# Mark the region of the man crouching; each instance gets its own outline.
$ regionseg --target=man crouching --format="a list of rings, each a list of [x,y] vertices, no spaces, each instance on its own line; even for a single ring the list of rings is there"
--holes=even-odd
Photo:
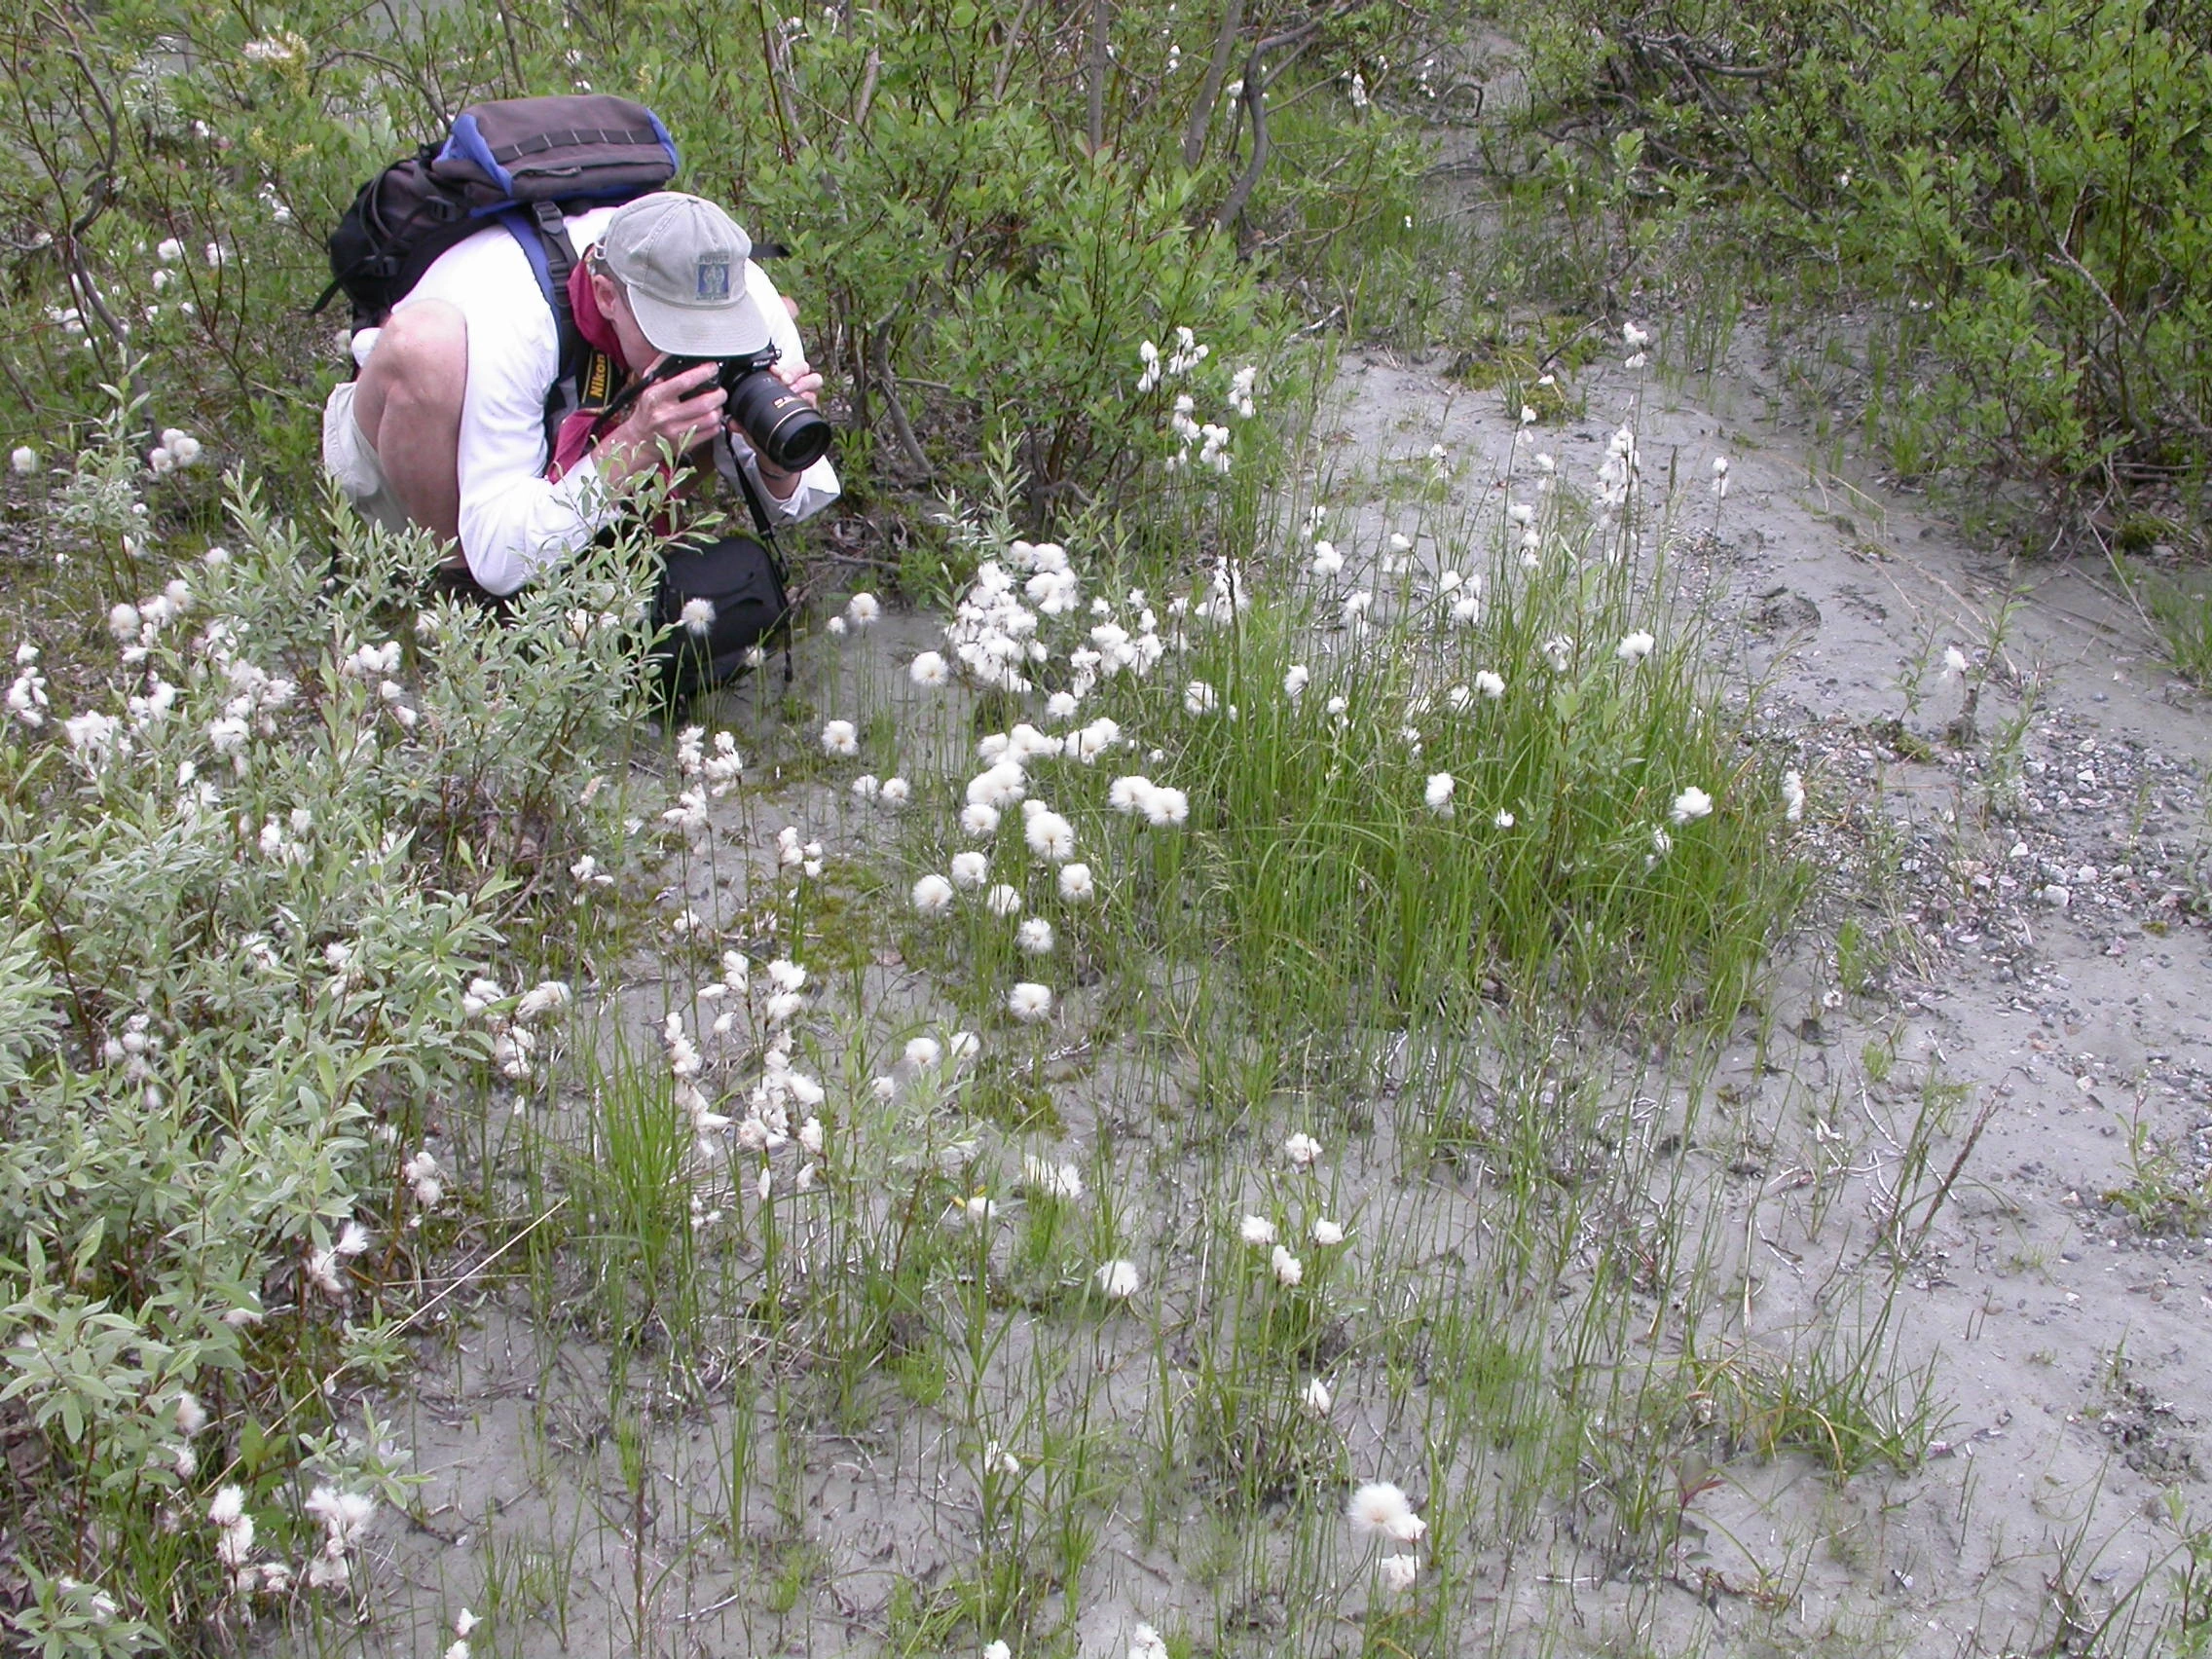
[[[712,442],[716,463],[747,483],[768,517],[795,523],[836,498],[840,482],[827,454],[793,471],[779,467],[727,420],[719,360],[776,355],[768,372],[811,407],[823,382],[808,366],[792,307],[753,258],[749,237],[719,205],[686,194],[663,192],[564,217],[571,246],[584,249],[566,289],[577,335],[632,386],[618,421],[572,420],[549,439],[546,403],[563,372],[561,331],[519,240],[497,223],[447,249],[395,306],[385,325],[354,337],[359,377],[333,389],[324,414],[324,463],[364,516],[394,529],[415,523],[455,547],[441,575],[447,586],[502,598],[584,546],[619,513],[622,487],[660,463],[665,444],[681,457]],[[653,372],[667,356],[714,359],[662,379]]]

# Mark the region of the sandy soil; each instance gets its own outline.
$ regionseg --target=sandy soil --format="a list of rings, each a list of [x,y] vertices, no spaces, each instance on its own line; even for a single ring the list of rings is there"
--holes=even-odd
[[[2159,1200],[2212,1175],[2212,936],[2206,932],[2206,703],[2168,674],[2141,618],[2102,571],[1977,553],[1908,496],[1824,470],[1753,319],[1714,376],[1671,379],[1663,320],[1651,371],[1601,364],[1572,378],[1586,416],[1533,432],[1569,477],[1588,479],[1617,424],[1634,420],[1648,486],[1679,481],[1676,559],[1707,592],[1729,663],[1764,687],[1759,741],[1805,771],[1822,893],[1798,937],[1778,941],[1775,997],[1724,1046],[1712,1080],[1738,1111],[1740,1144],[1681,1147],[1703,1189],[1721,1343],[1786,1357],[1821,1332],[1877,1333],[1865,1362],[1935,1401],[1940,1422],[1924,1462],[1834,1481],[1807,1457],[1734,1456],[1693,1502],[1669,1572],[1626,1568],[1563,1492],[1528,1545],[1490,1546],[1459,1565],[1468,1613],[1450,1651],[1983,1654],[2144,1651],[2185,1530],[2200,1524],[2212,1366],[2212,1216]],[[534,1316],[520,1289],[491,1299],[434,1342],[401,1427],[427,1475],[420,1523],[383,1534],[370,1651],[429,1650],[461,1602],[493,1614],[498,1652],[898,1652],[897,1585],[938,1583],[974,1556],[971,1459],[946,1417],[900,1404],[841,1426],[742,1386],[759,1339],[733,1322],[682,1367],[684,1386],[627,1414],[650,1444],[619,1446],[605,1348]],[[1493,489],[1521,428],[1499,395],[1449,380],[1445,363],[1368,352],[1346,362],[1323,470],[1307,481],[1347,552],[1420,525],[1377,483],[1445,444],[1462,500]],[[1237,1651],[1274,1653],[1283,1611],[1257,1594],[1222,1620],[1214,1593],[1239,1550],[1187,1486],[1125,1470],[1067,1626],[1080,1655],[1120,1655],[1136,1621],[1238,1631]],[[785,821],[850,858],[873,833],[843,796],[810,785],[723,819],[719,865],[672,869],[668,900],[728,927]],[[1104,1423],[1145,1421],[1156,1363],[1141,1326],[1104,1324],[1075,1340],[1059,1383]],[[1069,1143],[1108,1136],[1168,1192],[1183,1174],[1144,1160],[1172,1146],[1116,1091],[1111,1051],[1069,1079]],[[934,635],[928,618],[895,616],[866,641],[800,652],[797,703],[835,706],[844,674],[891,675]],[[1403,1183],[1387,1102],[1419,1060],[1408,1055],[1338,1177],[1355,1204]],[[1354,1463],[1418,1467],[1419,1442],[1368,1405],[1350,1361],[1338,1388]],[[891,955],[865,970],[862,1000],[913,1019],[940,1006],[925,977]],[[1630,1066],[1615,1077],[1625,1133],[1662,1140],[1679,1100]],[[769,675],[715,711],[750,744],[774,730],[785,687]],[[1479,1204],[1433,1193],[1407,1254],[1479,1226]],[[749,1443],[758,1471],[740,1514],[719,1508],[720,1471]],[[1361,1595],[1325,1571],[1346,1620],[1321,1652],[1360,1652]],[[1262,1551],[1306,1548],[1335,1521],[1287,1518]],[[1193,1235],[1160,1243],[1162,1279],[1199,1260]],[[1000,1358],[1003,1377],[1039,1363],[1025,1329]],[[631,987],[621,1005],[649,1019],[659,987]],[[1708,491],[1715,456],[1730,461],[1725,501]]]
[[[1735,1457],[1697,1503],[1672,1574],[1627,1572],[1564,1518],[1534,1552],[1492,1549],[1470,1564],[1480,1614],[1456,1650],[1988,1653],[2130,1649],[2129,1615],[2148,1620],[2184,1514],[2201,1508],[2200,1426],[2212,1410],[2212,1239],[2134,1217],[2106,1196],[2137,1182],[2146,1148],[2165,1149],[2184,1187],[2212,1167],[2212,953],[2195,906],[2208,737],[2201,702],[2165,675],[2137,617],[2093,571],[2009,565],[1971,552],[1907,499],[1808,470],[1798,436],[1767,407],[1768,369],[1750,353],[1695,387],[1610,368],[1583,376],[1589,418],[1540,433],[1567,472],[1587,476],[1614,425],[1635,409],[1647,477],[1706,480],[1715,454],[1732,461],[1725,503],[1690,493],[1678,527],[1743,668],[1768,682],[1762,740],[1796,757],[1814,794],[1807,822],[1831,876],[1801,937],[1779,942],[1780,981],[1763,1032],[1749,1021],[1714,1074],[1754,1129],[1714,1173],[1726,1340],[1787,1354],[1818,1328],[1869,1329],[1873,1246],[1901,1205],[1912,1247],[1878,1364],[1899,1379],[1931,1373],[1942,1421],[1924,1464],[1832,1481],[1803,1457]],[[934,1582],[970,1553],[971,1488],[947,1419],[906,1409],[839,1429],[731,1384],[758,1354],[742,1322],[717,1331],[678,1395],[645,1403],[652,1479],[624,1483],[603,1348],[534,1322],[518,1293],[435,1344],[404,1428],[426,1474],[423,1523],[385,1540],[374,1649],[422,1645],[459,1604],[505,1586],[499,1651],[887,1652],[896,1581]],[[1385,527],[1363,480],[1444,442],[1465,490],[1487,489],[1517,430],[1497,398],[1445,381],[1438,365],[1367,356],[1347,365],[1324,495],[1348,545],[1374,545]],[[1111,1509],[1070,1630],[1083,1655],[1120,1653],[1136,1619],[1169,1623],[1209,1606],[1202,1502],[1178,1517]],[[828,791],[805,789],[762,802],[669,898],[728,923],[747,869],[787,817],[850,854],[864,824]],[[1103,1327],[1078,1341],[1091,1412],[1143,1421],[1153,1362],[1141,1327]],[[903,618],[843,659],[801,654],[797,696],[823,698],[863,650],[886,673],[928,637],[926,620]],[[1097,1078],[1067,1110],[1071,1142],[1110,1131],[1140,1150],[1150,1132]],[[1399,1177],[1386,1111],[1342,1170],[1347,1192],[1378,1194]],[[866,1001],[926,1012],[927,982],[894,959],[869,970]],[[743,1515],[718,1510],[719,1471],[749,1437],[760,1471]],[[1920,1108],[1937,1086],[1957,1086],[1916,1176],[1902,1171]],[[743,730],[775,719],[764,683],[721,711]],[[1354,1416],[1346,1439],[1386,1451],[1396,1429]],[[1250,1652],[1272,1651],[1265,1606],[1242,1612]],[[1421,1223],[1446,1238],[1458,1224],[1448,1202]],[[1838,931],[1848,919],[1865,942],[1838,961]],[[1022,1335],[1003,1358],[1009,1376],[1030,1360]],[[1971,665],[1945,678],[1948,645]]]
[[[1706,481],[1715,455],[1731,461],[1726,502],[1682,511],[1684,548],[1710,568],[1747,670],[1766,680],[1768,738],[1801,756],[1837,869],[1853,872],[1783,955],[1775,1158],[1740,1195],[1764,1247],[1752,1255],[1752,1330],[1823,1317],[1824,1275],[1849,1253],[1803,1245],[1810,1160],[1790,1158],[1786,1107],[1845,1088],[1878,1126],[1853,1197],[1875,1206],[1899,1107],[1931,1077],[1963,1086],[1968,1104],[1936,1155],[1950,1183],[1898,1309],[1900,1357],[1932,1361],[1951,1417],[1927,1468],[1907,1479],[1859,1484],[1867,1553],[1806,1593],[1840,1613],[1871,1600],[1892,1609],[1880,1644],[1922,1653],[2003,1652],[2087,1632],[2178,1542],[2168,1503],[2202,1509],[2200,1426],[2212,1412],[2212,1241],[2173,1217],[2142,1227],[2107,1196],[2137,1182],[2144,1148],[2164,1149],[2185,1187],[2202,1182],[2212,1117],[2212,946],[2203,925],[2204,771],[2212,747],[2204,701],[2169,674],[2141,619],[2102,573],[2060,564],[2023,565],[1972,551],[1910,498],[1809,467],[1801,421],[1776,416],[1776,366],[1741,341],[1722,373],[1683,387],[1613,369],[1581,378],[1592,417],[1545,437],[1567,470],[1635,408],[1646,477]],[[1513,435],[1495,392],[1456,395],[1431,365],[1366,359],[1345,387],[1353,408],[1396,410],[1387,441],[1402,456],[1437,442],[1495,459]],[[1895,931],[1881,965],[1840,984],[1834,931],[1870,880]],[[1736,1489],[1709,1504],[1717,1535],[1779,1538],[1775,1503]],[[1873,1044],[1900,1057],[1886,1083],[1872,1080],[1860,1056]],[[1720,1547],[1718,1571],[1741,1571],[1759,1552]],[[1952,645],[1972,664],[1965,677],[1943,671]]]

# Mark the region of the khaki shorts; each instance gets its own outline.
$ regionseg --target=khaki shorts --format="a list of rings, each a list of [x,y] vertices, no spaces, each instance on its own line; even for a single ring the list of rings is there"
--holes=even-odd
[[[378,458],[352,416],[357,383],[349,381],[334,387],[327,400],[323,418],[323,465],[343,490],[356,512],[367,522],[394,532],[406,530],[411,521],[388,485]]]

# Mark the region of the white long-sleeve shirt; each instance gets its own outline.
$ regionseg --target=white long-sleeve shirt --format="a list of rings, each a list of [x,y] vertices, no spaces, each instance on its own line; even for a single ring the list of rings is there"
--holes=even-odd
[[[613,516],[618,507],[590,456],[556,481],[548,481],[543,405],[558,374],[558,326],[521,246],[507,229],[494,225],[442,254],[395,309],[432,299],[459,309],[466,324],[468,356],[458,457],[461,546],[474,580],[494,595],[512,594],[544,568],[575,553]],[[769,511],[789,523],[810,516],[836,498],[842,487],[827,455],[802,473],[793,494],[784,502],[761,491]],[[786,365],[805,362],[803,346],[781,297],[757,262],[747,262],[748,284]],[[567,217],[570,238],[579,254],[602,237],[616,208],[605,207]],[[731,447],[757,481],[757,467],[749,447],[734,439]]]

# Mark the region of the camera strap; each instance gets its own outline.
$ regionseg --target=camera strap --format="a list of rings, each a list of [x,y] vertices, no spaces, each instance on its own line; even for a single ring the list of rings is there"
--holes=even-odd
[[[789,602],[788,569],[773,530],[771,520],[752,473],[742,462],[737,462],[733,452],[733,469],[741,487],[756,530],[774,567],[779,587],[783,588]],[[794,677],[791,629],[788,612],[782,626],[785,686],[789,687]],[[726,432],[720,441],[729,442]]]

